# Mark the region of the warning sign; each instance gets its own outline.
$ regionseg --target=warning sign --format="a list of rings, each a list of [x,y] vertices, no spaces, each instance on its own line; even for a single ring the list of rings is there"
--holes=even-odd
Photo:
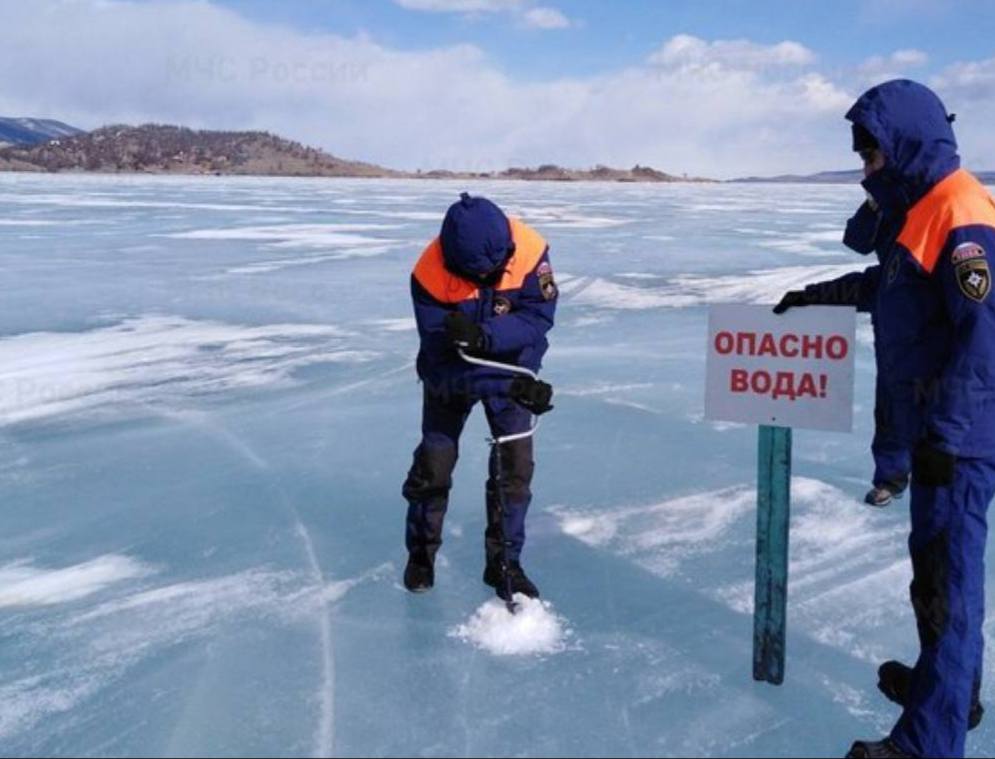
[[[720,305],[710,309],[707,363],[706,418],[712,420],[845,432],[852,431],[855,355],[856,311],[852,308],[828,307],[796,308],[781,316],[773,314],[770,306]]]

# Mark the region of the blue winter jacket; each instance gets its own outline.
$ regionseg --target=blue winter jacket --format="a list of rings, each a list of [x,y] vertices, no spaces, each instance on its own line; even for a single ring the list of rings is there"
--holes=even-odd
[[[882,251],[873,310],[877,334],[878,371],[893,385],[905,387],[924,410],[924,430],[933,445],[955,455],[986,458],[995,455],[995,299],[992,295],[989,255],[995,252],[995,201],[973,176],[961,169],[956,143],[947,110],[931,90],[908,80],[894,80],[868,91],[848,112],[847,119],[866,128],[878,142],[886,158],[886,167],[862,183],[887,218],[901,220],[898,236]]]
[[[487,271],[501,265],[504,251],[497,248],[455,244],[444,235],[433,241],[423,253],[411,277],[411,291],[421,344],[417,362],[418,373],[431,394],[476,399],[507,395],[512,377],[506,372],[473,366],[462,360],[446,337],[445,322],[447,314],[460,311],[482,327],[486,343],[482,358],[525,367],[537,372],[548,347],[546,334],[553,326],[558,295],[546,242],[536,231],[517,219],[507,221],[514,254],[504,264],[504,274],[495,285],[475,283],[466,277],[466,272]]]

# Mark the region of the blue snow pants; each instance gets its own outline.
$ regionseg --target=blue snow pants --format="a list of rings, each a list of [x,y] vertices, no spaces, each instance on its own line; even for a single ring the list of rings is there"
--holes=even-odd
[[[414,461],[403,488],[403,494],[408,502],[406,541],[408,551],[433,561],[442,543],[444,518],[447,512],[453,472],[458,456],[460,435],[476,401],[458,396],[438,397],[426,391],[424,395],[422,440],[414,454]],[[508,544],[508,561],[519,561],[525,541],[525,520],[531,500],[531,484],[534,471],[532,438],[502,444],[500,453],[501,469],[499,473],[497,451],[492,448],[486,492],[487,527],[485,534],[485,553],[488,564],[500,563],[506,537]],[[482,400],[492,435],[498,437],[526,432],[531,424],[531,413],[506,397],[492,397]],[[503,510],[498,489],[499,480],[504,498]]]
[[[995,458],[958,460],[954,485],[942,488],[923,487],[913,480],[911,500],[912,528],[909,543],[914,575],[910,594],[919,632],[921,652],[913,673],[908,702],[891,736],[898,746],[914,757],[963,757],[972,697],[981,677],[983,654],[985,559],[988,507],[995,493]]]

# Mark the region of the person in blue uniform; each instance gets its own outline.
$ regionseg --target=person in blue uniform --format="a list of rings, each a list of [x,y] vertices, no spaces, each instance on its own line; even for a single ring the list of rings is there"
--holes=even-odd
[[[461,432],[475,404],[482,403],[494,438],[517,435],[531,429],[532,416],[551,411],[552,388],[546,382],[467,362],[459,353],[538,371],[548,347],[547,334],[554,324],[558,295],[547,243],[540,234],[520,220],[507,217],[499,207],[487,199],[466,194],[447,211],[440,234],[423,252],[411,276],[411,291],[420,338],[417,372],[423,383],[422,437],[402,491],[407,502],[405,587],[412,592],[425,592],[435,585],[434,561],[440,547]],[[486,495],[485,569],[483,580],[503,598],[510,592],[537,598],[540,592],[524,571],[521,561],[534,467],[532,437],[525,437],[505,443],[492,452]]]
[[[968,729],[980,722],[982,711],[978,700],[983,658],[984,570],[988,507],[995,493],[995,299],[992,295],[991,256],[995,254],[995,201],[975,177],[961,167],[951,117],[935,92],[910,80],[894,80],[869,90],[847,113],[856,140],[867,143],[861,156],[874,167],[862,184],[885,216],[902,220],[876,289],[874,311],[878,326],[879,370],[889,382],[905,382],[921,409],[921,418],[913,421],[919,433],[912,455],[910,551],[913,569],[911,597],[919,634],[920,654],[913,667],[887,661],[879,671],[881,690],[904,707],[901,717],[887,739],[855,742],[848,757],[963,757]]]

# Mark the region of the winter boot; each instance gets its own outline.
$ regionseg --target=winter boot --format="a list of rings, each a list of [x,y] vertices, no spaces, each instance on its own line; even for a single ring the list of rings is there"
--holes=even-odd
[[[874,742],[866,741],[855,742],[846,756],[847,759],[885,759],[910,757],[889,739]]]
[[[508,563],[508,577],[510,581],[512,595],[521,594],[531,599],[538,599],[541,595],[536,586],[526,575],[520,563],[516,561]],[[485,584],[495,589],[499,598],[506,601],[512,601],[507,597],[507,584],[503,575],[501,565],[495,562],[487,565],[482,579]]]
[[[406,589],[413,593],[423,593],[433,589],[435,576],[433,563],[423,552],[411,552],[404,574],[404,584]]]
[[[884,484],[880,486],[876,485],[865,495],[865,503],[878,508],[882,508],[890,505],[893,501],[902,497],[905,489],[900,489],[890,484]]]
[[[892,702],[904,707],[906,705],[911,684],[912,672],[911,668],[897,661],[888,661],[881,665],[878,671],[879,677],[878,689]],[[979,726],[984,715],[984,709],[979,700],[977,691],[974,693],[968,719],[968,729],[973,730]]]

